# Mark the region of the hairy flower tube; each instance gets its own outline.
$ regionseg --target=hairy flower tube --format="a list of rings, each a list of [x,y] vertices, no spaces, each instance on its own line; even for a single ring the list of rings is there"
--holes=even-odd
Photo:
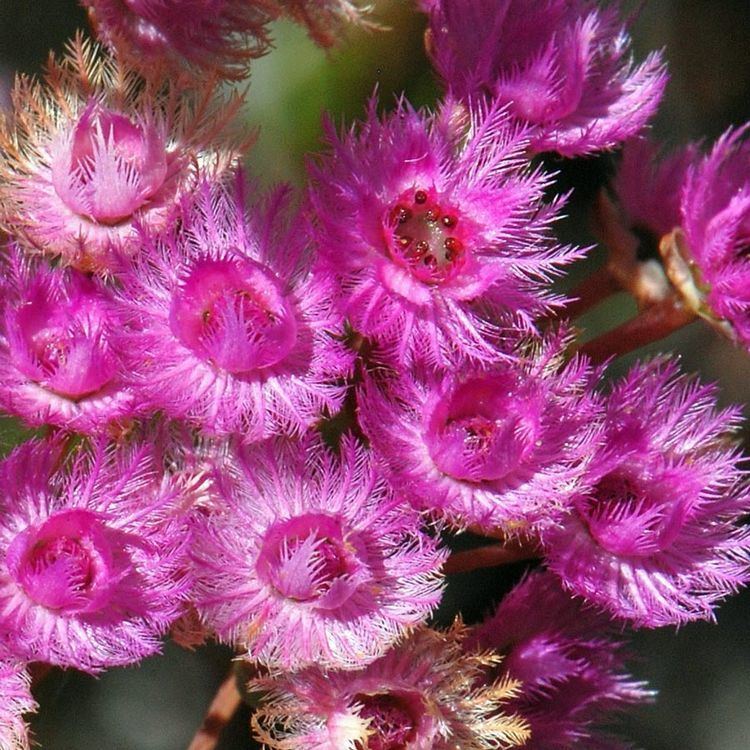
[[[445,633],[423,628],[365,668],[352,672],[326,672],[314,667],[293,675],[281,675],[251,681],[250,690],[266,693],[265,700],[253,717],[253,726],[260,741],[274,750],[486,750],[521,746],[528,737],[527,724],[517,716],[504,713],[506,703],[520,692],[518,683],[507,678],[488,685],[483,680],[487,669],[498,664],[501,658],[490,652],[470,652],[461,648],[467,634],[463,626],[457,625]]]
[[[445,557],[433,538],[422,530],[419,515],[396,496],[376,473],[368,453],[348,438],[342,443],[340,460],[311,438],[299,443],[273,441],[240,450],[235,460],[224,466],[224,476],[216,479],[221,495],[214,512],[197,518],[192,552],[196,584],[194,601],[205,622],[223,640],[243,649],[247,658],[281,670],[294,670],[314,664],[322,668],[357,669],[381,656],[395,641],[424,621],[441,598],[442,582],[439,570]]]
[[[517,680],[523,687],[522,692],[507,703],[506,710],[517,711],[530,725],[531,737],[523,747],[527,750],[572,750],[580,746],[592,750],[620,750],[627,746],[606,730],[616,715],[632,705],[648,701],[654,696],[642,683],[632,679],[625,670],[625,654],[617,626],[607,616],[569,597],[552,573],[537,571],[525,577],[502,601],[494,614],[476,627],[469,640],[469,646],[492,649],[505,657],[497,671],[508,679]]]
[[[616,1],[604,9],[595,0],[546,0],[537,3],[524,0],[423,0],[422,4],[430,17],[428,48],[436,69],[451,93],[468,102],[484,97],[507,104],[514,119],[531,127],[531,147],[535,152],[554,151],[568,158],[612,148],[641,131],[658,107],[667,79],[660,53],[652,53],[641,65],[634,66],[630,53],[630,41]]]
[[[601,434],[601,407],[593,392],[597,375],[584,360],[563,361],[564,337],[550,339],[543,345],[518,346],[516,357],[485,368],[468,368],[449,374],[404,374],[379,382],[368,376],[359,394],[359,422],[395,486],[406,488],[412,502],[460,526],[470,525],[491,530],[506,525],[515,527],[552,522],[556,513],[566,506],[585,477],[588,460]]]
[[[269,43],[267,25],[271,18],[268,12],[274,4],[263,0],[214,0],[210,3],[203,0],[82,0],[82,4],[88,8],[98,36],[111,49],[134,65],[141,68],[164,66],[167,72],[192,72],[194,77],[217,72],[224,78],[239,80],[246,75],[249,63],[266,51]]]
[[[105,288],[100,283],[73,269],[51,268],[45,264],[27,261],[15,247],[2,264],[3,275],[0,285],[2,293],[0,328],[0,407],[32,425],[51,424],[74,431],[92,434],[101,432],[109,423],[131,416],[135,410],[131,393],[123,386],[120,370],[120,360],[115,341],[120,322]]]
[[[37,707],[30,690],[30,679],[23,664],[11,658],[3,657],[0,650],[0,750],[28,750],[30,746],[27,726],[24,720],[24,714],[34,712]]]
[[[750,261],[747,256],[750,246],[750,144],[747,127],[731,129],[722,136],[707,155],[694,163],[688,171],[681,194],[681,231],[673,235],[673,248],[688,270],[679,277],[687,277],[684,283],[678,285],[688,304],[699,314],[712,322],[729,326],[731,336],[744,348],[750,350]]]
[[[372,101],[365,122],[339,137],[329,128],[330,153],[309,167],[312,180],[309,199],[314,218],[314,231],[323,267],[336,274],[341,285],[340,304],[355,330],[394,350],[401,365],[425,358],[433,365],[445,367],[459,360],[494,361],[498,355],[497,344],[503,329],[533,328],[535,318],[557,300],[544,287],[556,268],[577,257],[577,251],[554,244],[547,233],[558,203],[544,204],[541,197],[551,178],[527,167],[525,133],[510,123],[504,110],[479,108],[472,111],[467,124],[464,109],[447,102],[434,116],[418,112],[401,100],[395,112],[380,119]]]
[[[738,464],[739,450],[730,437],[739,420],[735,409],[716,411],[714,389],[679,374],[676,364],[658,361],[635,366],[609,393],[605,427],[606,441],[591,463],[588,488],[573,499],[572,510],[544,537],[549,565],[570,591],[639,626],[655,627],[711,617],[715,602],[748,581],[750,546],[747,532],[737,523],[750,509],[750,493]]]
[[[164,227],[172,219],[174,202],[193,187],[198,169],[215,173],[224,169],[237,152],[227,137],[223,146],[219,137],[239,104],[239,96],[223,101],[214,98],[212,82],[189,94],[167,84],[143,82],[129,67],[102,55],[96,46],[77,38],[61,60],[50,60],[43,83],[19,76],[13,92],[14,115],[0,127],[0,193],[3,222],[12,233],[21,233],[32,248],[86,270],[113,270],[118,256],[136,253],[139,245],[134,222],[154,229]]]
[[[25,442],[0,464],[0,628],[6,636],[9,651],[20,658],[94,672],[113,666],[133,663],[159,650],[159,638],[179,615],[188,590],[184,553],[188,537],[179,509],[179,493],[162,474],[151,449],[144,446],[109,448],[100,442],[90,450],[79,448],[66,455],[62,440]]]
[[[324,273],[311,274],[309,252],[286,190],[277,191],[246,216],[241,175],[234,189],[202,180],[192,197],[181,202],[178,224],[164,234],[142,233],[143,255],[123,274],[120,298],[130,325],[123,335],[126,364],[131,374],[131,385],[139,401],[215,434],[240,434],[248,442],[279,433],[300,434],[327,411],[335,412],[342,402],[345,390],[342,379],[352,367],[352,358],[337,335],[342,329],[342,320],[332,309],[333,280]]]

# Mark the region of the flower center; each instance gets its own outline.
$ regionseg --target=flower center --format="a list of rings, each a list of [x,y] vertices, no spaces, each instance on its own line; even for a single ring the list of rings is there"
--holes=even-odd
[[[372,733],[367,737],[366,744],[358,743],[357,750],[406,750],[416,737],[419,723],[419,715],[422,701],[414,696],[391,693],[378,693],[374,694],[359,694],[354,697],[354,702],[361,705],[360,717],[370,720],[369,728]]]
[[[601,547],[614,554],[641,557],[653,555],[669,547],[682,527],[690,501],[687,495],[679,500],[673,499],[674,487],[670,493],[668,483],[663,488],[657,480],[647,481],[623,472],[613,472],[600,479],[590,494],[577,499],[575,506],[579,514],[584,520],[591,535]]]
[[[409,269],[413,276],[426,284],[439,284],[453,277],[465,261],[465,249],[459,225],[458,212],[446,205],[439,203],[436,196],[426,190],[419,188],[404,193],[388,211],[385,229],[386,240],[389,255],[394,262]]]
[[[351,542],[345,542],[340,524],[336,518],[323,514],[311,513],[274,524],[267,533],[258,560],[258,574],[285,598],[300,602],[314,602],[318,608],[332,609],[341,606],[358,587],[363,567]]]
[[[108,109],[93,99],[83,111],[70,134],[64,132],[56,146],[52,164],[52,181],[56,191],[69,208],[77,214],[104,225],[115,225],[126,220],[154,196],[164,183],[168,170],[168,159],[165,136],[160,127],[148,122],[137,124],[126,116]]]
[[[533,454],[541,427],[543,401],[531,383],[525,385],[509,372],[498,374],[470,379],[447,392],[435,393],[428,402],[425,441],[434,463],[442,472],[458,479],[474,482],[508,480]]]
[[[270,270],[251,260],[219,260],[203,259],[194,263],[174,296],[170,313],[170,325],[176,336],[200,357],[233,374],[240,374],[269,367],[281,361],[293,348],[297,339],[297,325],[292,306],[283,293],[278,282]]]
[[[80,612],[100,608],[106,598],[109,588],[112,557],[103,527],[93,512],[77,509],[57,513],[37,527],[30,527],[18,535],[8,547],[7,564],[11,574],[32,600],[49,609],[65,612]]]
[[[102,390],[116,375],[116,360],[107,343],[108,312],[101,300],[84,277],[73,274],[72,279],[61,295],[54,294],[46,284],[40,284],[29,290],[23,303],[8,311],[7,322],[10,353],[16,367],[30,379],[51,391],[71,400],[79,400]]]

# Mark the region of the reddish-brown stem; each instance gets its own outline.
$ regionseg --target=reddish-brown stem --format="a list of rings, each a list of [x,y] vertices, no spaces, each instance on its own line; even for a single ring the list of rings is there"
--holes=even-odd
[[[573,320],[593,308],[613,294],[620,291],[621,287],[606,265],[594,271],[591,275],[572,290],[569,295],[572,301],[565,306],[564,315]]]
[[[674,295],[646,308],[629,321],[605,333],[582,346],[580,351],[589,356],[594,363],[600,363],[613,356],[619,356],[661,339],[696,319],[696,314],[683,305]]]
[[[539,557],[540,553],[537,545],[521,542],[509,541],[503,544],[493,544],[453,553],[447,561],[444,567],[444,573],[449,574],[470,572],[476,569],[499,566]]]
[[[211,703],[200,727],[189,745],[187,750],[214,750],[222,731],[231,719],[241,702],[241,697],[237,687],[234,671],[233,669],[219,688]]]
[[[593,231],[600,241],[606,248],[608,257],[606,266],[600,271],[609,275],[615,287],[629,292],[633,297],[640,308],[647,307],[667,297],[669,293],[669,284],[665,275],[658,263],[653,262],[642,262],[638,260],[639,241],[623,218],[618,208],[603,189],[599,194],[595,203],[593,213]]]

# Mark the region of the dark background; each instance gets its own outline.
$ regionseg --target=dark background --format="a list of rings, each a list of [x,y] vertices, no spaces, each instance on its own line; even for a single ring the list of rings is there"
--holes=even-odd
[[[329,55],[313,47],[302,30],[283,23],[276,28],[276,50],[254,66],[246,111],[248,127],[261,126],[260,138],[248,159],[251,170],[264,185],[283,179],[301,182],[304,152],[317,149],[321,111],[330,110],[338,120],[357,117],[377,84],[384,103],[403,89],[415,104],[432,104],[438,94],[420,46],[424,22],[407,0],[376,0],[376,16],[392,29],[377,33],[350,32],[345,43]],[[114,670],[97,679],[71,672],[53,671],[36,689],[42,708],[32,723],[36,739],[45,750],[178,750],[186,748],[230,662],[230,651],[219,647],[204,648],[192,653],[167,645],[164,654],[133,668]],[[646,750],[747,750],[750,746],[750,594],[744,592],[726,602],[718,611],[718,622],[636,634],[633,645],[639,656],[632,670],[660,692],[659,701],[625,718],[621,733]],[[750,2],[746,0],[649,0],[634,25],[633,36],[639,59],[651,48],[665,48],[673,79],[654,128],[659,137],[674,144],[693,138],[713,139],[728,126],[750,120]],[[73,0],[2,0],[0,7],[0,93],[5,103],[14,70],[34,73],[52,48],[58,50],[76,29],[85,26],[85,15]],[[749,359],[696,323],[650,350],[680,352],[686,369],[700,369],[706,378],[721,382],[723,401],[750,402]],[[509,588],[519,569],[452,577],[439,618],[445,621],[459,606],[469,618],[477,617]],[[561,230],[565,236],[590,245],[586,204],[610,166],[610,156],[562,165],[562,179],[578,189]],[[629,300],[621,298],[583,318],[587,336],[613,324],[633,312]],[[249,748],[246,713],[243,709],[222,738],[219,749]],[[11,421],[1,420],[0,437],[4,451],[20,437]],[[590,265],[582,265],[573,276],[584,277]]]

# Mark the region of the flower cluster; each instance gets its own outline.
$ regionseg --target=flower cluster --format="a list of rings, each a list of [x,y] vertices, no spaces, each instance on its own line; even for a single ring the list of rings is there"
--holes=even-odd
[[[0,126],[0,221],[8,239],[0,261],[0,408],[42,433],[0,460],[0,747],[15,750],[30,744],[24,716],[35,709],[27,666],[32,662],[96,673],[155,654],[164,636],[190,648],[211,637],[229,646],[253,676],[247,688],[260,703],[251,724],[264,746],[286,750],[447,750],[620,748],[607,729],[614,715],[653,696],[627,669],[623,627],[657,627],[712,618],[716,603],[750,579],[750,537],[741,522],[750,510],[750,492],[734,435],[740,425],[738,409],[717,407],[718,394],[665,357],[636,364],[617,381],[581,344],[566,312],[598,291],[575,301],[553,288],[553,280],[587,252],[559,241],[554,231],[568,197],[538,153],[578,156],[625,146],[610,211],[623,235],[661,245],[668,304],[689,305],[750,348],[750,176],[745,129],[730,130],[705,157],[692,145],[659,162],[643,132],[667,81],[661,53],[635,64],[619,4],[580,0],[425,0],[428,52],[447,91],[431,111],[399,98],[390,112],[372,98],[361,121],[339,132],[327,121],[324,151],[309,160],[306,185],[263,190],[239,165],[253,137],[237,132],[233,117],[249,93],[215,94],[219,82],[240,80],[270,44],[269,22],[283,14],[302,23],[322,46],[334,43],[345,21],[362,22],[364,9],[351,0],[84,1],[104,48],[77,37],[61,60],[53,57],[41,82],[18,77],[11,115]],[[438,630],[429,619],[441,604],[446,572],[541,557],[485,621]],[[468,529],[495,541],[483,549],[449,553],[448,540]]]

